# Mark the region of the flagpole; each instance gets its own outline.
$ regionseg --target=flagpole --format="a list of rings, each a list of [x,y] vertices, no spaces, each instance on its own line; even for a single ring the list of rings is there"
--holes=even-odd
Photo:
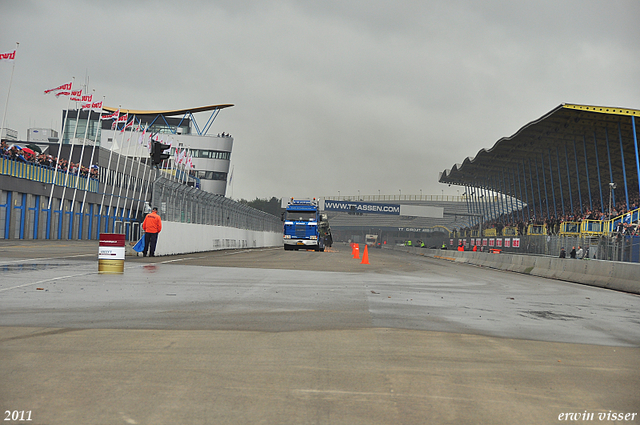
[[[89,103],[89,107],[87,120],[85,128],[85,133],[83,139],[82,149],[78,165],[78,171],[75,182],[73,195],[72,199],[71,210],[72,215],[73,215],[75,200],[78,187],[79,179],[81,173],[82,163],[83,158],[86,145],[87,138],[90,121],[92,111],[93,95],[95,92],[95,88],[92,91],[91,99]],[[81,114],[83,109],[81,103],[81,108],[79,114]],[[79,121],[80,117],[79,115],[77,121]]]
[[[143,147],[138,163],[138,169],[136,175],[139,176],[139,169],[141,165],[142,161],[142,152],[144,152],[146,146],[145,141],[149,127],[149,124],[147,123],[144,131],[142,137],[142,142],[141,144]],[[140,202],[142,195],[142,190],[144,185],[143,183],[146,176],[147,166],[145,162],[145,168],[143,169],[143,173],[139,190],[139,193],[137,197],[138,201],[136,207],[136,213],[140,208]],[[147,147],[147,154],[149,152]]]
[[[120,160],[122,156],[122,152],[118,152],[118,159],[116,163],[115,175],[114,176],[111,194],[107,214],[111,211],[112,204],[114,193],[113,194],[117,175],[118,173]],[[113,139],[117,141],[118,124],[116,121],[116,134]],[[122,151],[122,147],[124,140],[124,130],[123,132],[121,143],[120,151]],[[129,116],[128,115],[128,111],[127,109],[125,124],[125,130],[126,128],[126,124],[128,121]],[[116,217],[114,213],[114,218]],[[122,182],[119,183],[122,184]],[[115,226],[114,229],[115,232]]]
[[[117,132],[114,135],[112,144],[110,148],[110,152],[107,165],[106,172],[104,190],[102,196],[100,207],[100,213],[101,215],[103,210],[106,192],[106,188],[108,183],[111,172],[110,167],[112,160],[113,148],[115,143],[117,143],[116,136],[117,136]],[[116,112],[116,116],[114,120],[115,128],[113,124],[111,125],[117,130],[117,125],[120,113],[120,109],[121,105],[120,104]],[[112,183],[111,185],[113,190],[113,186],[115,179],[111,179]]]
[[[147,162],[147,169],[149,169],[149,175],[147,178],[147,183],[146,185],[144,199],[146,200],[143,202],[147,202],[148,196],[149,188],[151,184],[150,182],[154,173],[153,172],[153,164],[149,165]],[[150,136],[150,141],[148,146],[148,150],[150,153],[150,147],[152,146],[153,140],[152,136]],[[145,175],[146,173],[146,168],[145,170]],[[146,160],[149,161],[149,159]]]
[[[99,112],[99,117],[98,126],[96,132],[96,139],[93,146],[91,155],[89,163],[89,171],[85,186],[81,207],[81,211],[84,211],[84,209],[87,193],[89,188],[89,184],[91,177],[91,172],[93,164],[94,155],[96,146],[98,142],[98,131],[101,131],[102,113],[102,107]],[[101,106],[104,105],[105,96],[104,95],[102,101]]]
[[[180,158],[180,151],[179,147],[176,147],[174,151],[173,165],[172,170],[173,176],[172,180],[177,182],[178,180],[178,169]]]
[[[1,141],[3,130],[4,132],[5,126],[5,121],[8,108],[8,106],[10,94],[15,67],[16,58],[14,57],[10,79],[8,89],[7,95],[4,112],[3,115],[2,123],[0,127],[0,139]],[[17,43],[16,41],[16,46],[15,55],[17,58],[17,52],[19,45],[18,41]]]
[[[123,167],[123,178],[120,185],[116,207],[116,213],[119,209],[119,206],[122,195],[122,191],[125,181],[126,172],[126,168],[128,157],[126,153],[124,156],[125,160]],[[123,138],[122,140],[124,145],[124,140],[126,134],[126,130],[128,125],[128,121],[127,121],[122,131],[123,133]],[[128,143],[126,152],[128,152],[130,148],[131,135],[128,140]],[[132,123],[136,122],[135,121],[135,114],[132,119]],[[123,206],[123,213],[126,206],[126,199],[125,201],[125,206]],[[124,146],[120,150],[123,151]],[[122,152],[121,155],[122,157]],[[114,230],[115,232],[115,227]]]
[[[184,173],[183,178],[184,176],[183,184],[188,184],[188,176],[189,176],[188,172],[190,156],[190,147],[187,147],[186,151],[186,155],[184,163],[184,170],[183,168]]]
[[[68,120],[70,103],[71,99],[71,95],[69,95],[67,108],[66,109],[65,119],[63,120],[61,132],[59,136],[59,141],[58,152],[56,157],[56,161],[54,173],[50,195],[47,210],[50,210],[53,197],[54,187],[55,189],[57,179],[62,145],[63,144],[64,132],[67,120]],[[72,82],[70,92],[74,91],[73,90],[73,86],[75,81],[75,77],[72,77]]]
[[[189,146],[189,151],[188,162],[187,164],[189,169],[187,173],[187,184],[188,186],[189,180],[188,178],[191,177],[191,172],[194,168],[193,162],[192,159],[193,159],[192,152],[191,148]]]
[[[183,148],[183,154],[181,162],[181,173],[180,177],[178,181],[179,183],[184,184],[185,176],[186,162],[186,160],[188,153],[187,147]]]
[[[182,162],[182,153],[184,149],[180,149],[179,152],[176,149],[176,155],[174,159],[174,180],[175,182],[179,182],[179,167]]]
[[[135,160],[135,148],[134,151],[134,157],[132,158],[128,157],[131,150],[131,141],[135,128],[135,123],[136,119],[135,114],[132,121],[132,129],[130,133],[129,137],[127,141],[128,145],[127,149],[127,153],[125,157],[125,164],[123,174],[128,176],[127,181],[127,190],[125,193],[125,197],[123,207],[123,214],[126,209],[127,203],[128,198],[127,193],[130,189],[131,183],[133,177],[132,172]],[[131,165],[129,174],[126,173],[126,166],[130,159]],[[126,126],[125,129],[126,132]]]
[[[78,122],[79,124],[81,110],[76,109],[76,120],[73,137],[70,141],[71,146],[70,149],[69,158],[67,162],[67,168],[65,176],[62,195],[60,203],[60,210],[62,215],[63,206],[70,172],[72,161],[72,157],[74,149],[74,143],[73,143],[77,136]],[[80,97],[82,100],[82,93],[86,86],[83,85],[83,87],[81,90]],[[70,101],[73,94],[73,88],[70,97]],[[77,101],[75,101],[76,107],[77,109]],[[67,110],[67,114],[69,113]]]
[[[134,154],[131,167],[131,179],[137,184],[138,177],[139,175],[140,161],[137,162],[136,174],[134,178],[133,173],[133,168],[135,164],[138,157],[138,151],[140,139],[142,135],[137,136],[138,144],[134,143],[135,148],[134,150]],[[131,203],[129,209],[129,219],[131,219],[133,209],[133,205],[135,201],[136,186],[132,190],[130,185],[129,189],[132,193],[131,199]],[[137,130],[139,130],[142,123],[139,118],[139,122]],[[126,199],[125,201],[125,210],[126,208]],[[139,134],[139,131],[135,132]]]

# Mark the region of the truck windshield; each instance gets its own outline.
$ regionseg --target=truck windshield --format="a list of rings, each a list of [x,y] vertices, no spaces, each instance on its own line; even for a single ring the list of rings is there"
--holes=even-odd
[[[287,211],[286,220],[291,221],[316,221],[316,212],[312,211]]]

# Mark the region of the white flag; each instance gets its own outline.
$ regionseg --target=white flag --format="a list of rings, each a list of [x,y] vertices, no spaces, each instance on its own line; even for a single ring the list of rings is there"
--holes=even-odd
[[[4,53],[0,53],[0,61],[2,60],[13,61],[15,60],[16,52],[16,50],[13,51]]]
[[[44,94],[49,94],[49,93],[62,91],[69,92],[72,88],[72,82],[70,82],[59,86],[55,88],[49,89],[44,91]]]

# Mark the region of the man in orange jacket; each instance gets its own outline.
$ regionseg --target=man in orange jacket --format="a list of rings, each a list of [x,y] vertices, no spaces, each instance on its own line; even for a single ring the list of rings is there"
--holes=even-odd
[[[157,212],[158,212],[158,208],[154,207],[151,213],[146,216],[143,222],[142,227],[145,232],[145,243],[143,252],[143,256],[146,257],[148,251],[150,257],[154,257],[157,242],[157,238],[162,228],[162,224],[161,219]]]

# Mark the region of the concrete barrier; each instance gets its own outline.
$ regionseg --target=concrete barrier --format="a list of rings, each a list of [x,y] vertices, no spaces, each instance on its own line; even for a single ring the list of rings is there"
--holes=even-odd
[[[163,221],[155,253],[159,256],[191,253],[227,249],[274,247],[283,245],[282,233],[259,231],[208,225]],[[138,255],[130,246],[127,246],[127,255]]]
[[[507,254],[503,253],[495,254],[467,251],[429,249],[410,247],[390,247],[386,249],[400,250],[415,255],[421,255],[445,260],[510,271],[605,288],[636,294],[640,294],[640,264],[595,260],[560,259],[556,257]]]

